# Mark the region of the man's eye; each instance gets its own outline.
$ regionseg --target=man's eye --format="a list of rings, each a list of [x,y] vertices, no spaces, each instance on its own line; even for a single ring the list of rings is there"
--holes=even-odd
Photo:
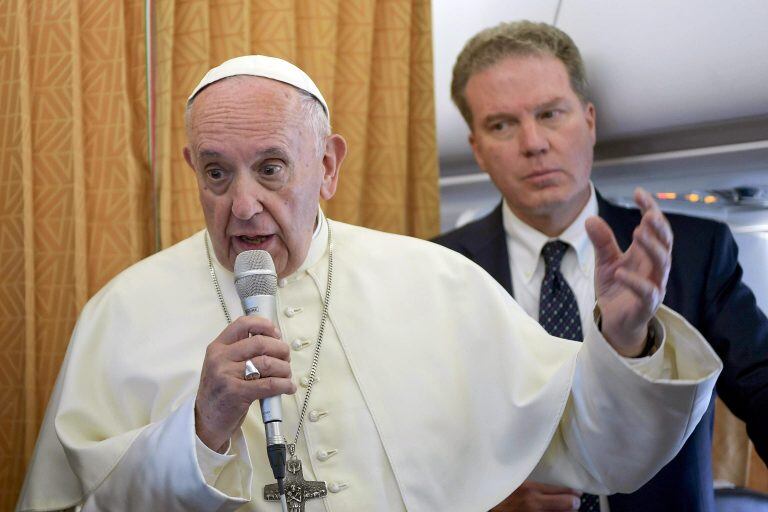
[[[261,173],[266,176],[274,176],[280,173],[282,166],[275,164],[270,164],[268,165],[264,165],[261,169]]]
[[[540,116],[541,119],[549,120],[558,118],[561,114],[561,111],[557,110],[549,110],[541,113]]]
[[[206,174],[208,178],[214,181],[216,181],[221,180],[224,176],[224,174],[222,170],[218,168],[210,168],[206,170]]]
[[[490,130],[496,132],[502,131],[508,128],[510,124],[505,121],[499,121],[492,123],[490,126]]]

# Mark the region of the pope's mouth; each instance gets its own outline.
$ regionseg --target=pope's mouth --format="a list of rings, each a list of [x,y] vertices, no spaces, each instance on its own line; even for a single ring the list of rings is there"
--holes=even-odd
[[[273,244],[272,243],[275,238],[275,234],[265,234],[263,235],[237,235],[232,237],[232,243],[236,253],[248,250],[269,250]]]
[[[266,235],[250,236],[241,235],[237,237],[244,242],[250,244],[255,244],[257,245],[263,243],[269,239],[270,235]]]

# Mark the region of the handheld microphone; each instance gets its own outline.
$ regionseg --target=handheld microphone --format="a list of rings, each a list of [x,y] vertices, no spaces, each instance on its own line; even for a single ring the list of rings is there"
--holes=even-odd
[[[235,285],[245,314],[269,319],[274,325],[278,326],[276,308],[277,276],[273,261],[269,253],[262,250],[252,250],[242,252],[237,256],[234,267],[234,273]],[[286,441],[281,432],[282,414],[281,399],[279,395],[260,400],[262,418],[265,425],[267,455],[281,494],[285,475],[286,449]]]

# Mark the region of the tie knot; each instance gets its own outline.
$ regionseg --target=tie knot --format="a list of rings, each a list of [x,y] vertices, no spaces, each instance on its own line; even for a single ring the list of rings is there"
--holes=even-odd
[[[557,240],[546,243],[542,249],[541,253],[544,259],[545,265],[545,273],[554,270],[559,270],[562,259],[569,246],[567,243],[559,240]]]

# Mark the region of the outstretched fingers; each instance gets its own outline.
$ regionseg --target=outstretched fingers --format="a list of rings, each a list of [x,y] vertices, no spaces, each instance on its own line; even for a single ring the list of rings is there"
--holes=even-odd
[[[596,216],[592,216],[586,220],[585,227],[588,235],[595,249],[595,254],[596,266],[599,268],[612,264],[620,258],[622,253],[616,241],[614,234],[606,222],[602,219]]]
[[[635,192],[635,199],[643,214],[640,225],[636,229],[633,235],[633,240],[641,251],[634,251],[632,255],[633,262],[639,269],[647,264],[650,268],[648,278],[663,289],[665,289],[671,263],[671,254],[673,242],[672,231],[668,221],[648,192],[639,188]]]

